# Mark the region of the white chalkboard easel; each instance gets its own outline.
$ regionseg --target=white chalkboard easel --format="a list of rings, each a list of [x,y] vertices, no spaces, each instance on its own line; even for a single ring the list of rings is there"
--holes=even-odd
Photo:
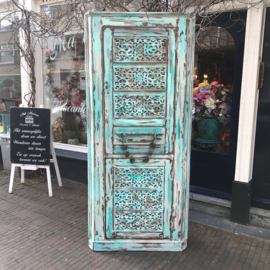
[[[11,163],[11,171],[9,187],[9,193],[12,193],[13,186],[14,180],[15,168],[20,166],[21,170],[21,183],[25,183],[25,170],[36,170],[41,168],[46,169],[47,181],[49,197],[53,196],[51,180],[50,164],[48,165],[43,165],[23,164],[19,164]],[[59,169],[57,160],[54,147],[53,148],[52,136],[50,136],[50,146],[52,157],[52,159],[50,159],[50,163],[54,163],[56,173],[59,186],[62,187],[62,182]],[[44,105],[40,105],[39,108],[44,108]],[[26,106],[20,105],[20,107],[28,107]]]

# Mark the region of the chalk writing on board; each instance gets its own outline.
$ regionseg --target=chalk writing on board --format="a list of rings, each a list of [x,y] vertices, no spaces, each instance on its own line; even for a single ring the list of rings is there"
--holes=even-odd
[[[45,165],[49,164],[50,158],[50,110],[41,108],[12,108],[11,111],[11,163],[17,163],[30,164]]]

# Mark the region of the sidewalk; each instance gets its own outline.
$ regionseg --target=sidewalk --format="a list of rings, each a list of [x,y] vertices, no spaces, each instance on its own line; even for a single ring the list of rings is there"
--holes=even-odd
[[[226,231],[193,222],[189,223],[189,234],[188,247],[183,253],[171,252],[94,252],[88,247],[87,228],[87,186],[79,183],[63,180],[63,188],[58,188],[56,179],[53,177],[53,189],[54,195],[51,199],[48,196],[45,178],[26,180],[26,184],[22,185],[15,181],[13,194],[8,194],[8,176],[0,176],[0,269],[29,270],[75,269],[80,270],[85,269],[89,270],[104,269],[108,270],[121,269],[173,269],[177,270],[216,269],[220,270],[227,269],[270,269],[270,242],[241,235]],[[193,213],[193,220],[200,219]]]

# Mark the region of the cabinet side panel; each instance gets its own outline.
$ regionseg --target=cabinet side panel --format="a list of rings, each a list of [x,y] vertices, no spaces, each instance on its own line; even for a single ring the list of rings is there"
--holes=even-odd
[[[188,233],[188,224],[189,202],[190,168],[191,141],[192,125],[192,111],[193,89],[194,65],[195,41],[195,18],[193,17],[187,19],[187,49],[188,47],[187,56],[187,88],[186,101],[185,103],[186,107],[183,111],[183,118],[185,114],[188,116],[186,126],[187,132],[186,130],[184,140],[186,143],[186,150],[187,156],[186,169],[184,172],[184,176],[183,181],[187,181],[185,186],[186,188],[185,197],[181,200],[185,201],[186,206],[183,210],[183,231],[182,240],[187,239]]]
[[[93,100],[92,89],[92,35],[91,22],[92,18],[86,15],[85,18],[85,26],[84,37],[86,57],[86,64],[85,68],[86,72],[86,89],[87,109],[86,107],[87,113],[87,131],[88,153],[88,235],[89,239],[93,239],[93,219],[92,217],[93,213],[92,211],[93,207],[92,202],[93,204],[93,192],[92,194],[93,188],[92,181],[94,173],[93,147],[94,143],[93,128],[93,109],[92,104]]]
[[[173,187],[173,203],[172,226],[172,240],[178,241],[182,238],[183,230],[183,210],[186,206],[183,197],[185,196],[186,184],[187,155],[187,144],[185,140],[187,131],[187,126],[188,116],[185,115],[188,106],[189,106],[187,98],[187,61],[187,53],[186,18],[180,16],[178,26],[178,34],[176,46],[177,50],[177,65],[176,78],[175,101],[175,135],[174,156],[175,154],[174,163],[174,171],[175,171]]]
[[[104,183],[105,179],[104,160],[103,156],[104,154],[103,127],[103,97],[102,93],[103,87],[103,72],[102,61],[103,43],[103,39],[102,22],[101,17],[92,17],[92,31],[93,35],[92,44],[93,48],[92,57],[92,82],[93,102],[94,118],[93,122],[94,140],[93,148],[94,164],[94,174],[91,180],[94,184],[93,189],[94,193],[93,204],[94,231],[95,237],[94,236],[95,241],[105,239],[104,234],[105,229],[104,226]]]

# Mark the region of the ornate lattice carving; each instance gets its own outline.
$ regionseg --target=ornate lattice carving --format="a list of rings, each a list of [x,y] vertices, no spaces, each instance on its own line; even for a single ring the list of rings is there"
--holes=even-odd
[[[124,212],[116,211],[115,214],[115,231],[162,231],[162,213],[161,211],[149,212],[151,211],[137,212]]]
[[[166,98],[165,94],[151,94],[153,95],[142,94],[138,95],[130,94],[121,95],[115,94],[114,99],[114,109],[115,117],[118,118],[140,117],[147,118],[151,118],[155,117],[164,118],[165,116]]]
[[[115,193],[115,208],[118,210],[162,210],[162,206],[163,192],[162,190],[146,190],[148,191],[142,190],[116,190]]]
[[[114,170],[114,184],[115,188],[124,188],[128,187],[133,188],[131,187],[139,188],[137,187],[146,188],[161,188],[163,187],[164,175],[164,168],[133,168],[115,167]]]
[[[134,61],[166,61],[166,38],[159,38],[151,37],[149,38],[114,38],[114,55],[115,61],[127,62]]]
[[[145,68],[139,67],[128,67],[124,68],[116,67],[114,69],[114,90],[121,90],[144,89],[142,90],[151,89],[158,89],[165,90],[166,84],[166,67],[149,67]]]

